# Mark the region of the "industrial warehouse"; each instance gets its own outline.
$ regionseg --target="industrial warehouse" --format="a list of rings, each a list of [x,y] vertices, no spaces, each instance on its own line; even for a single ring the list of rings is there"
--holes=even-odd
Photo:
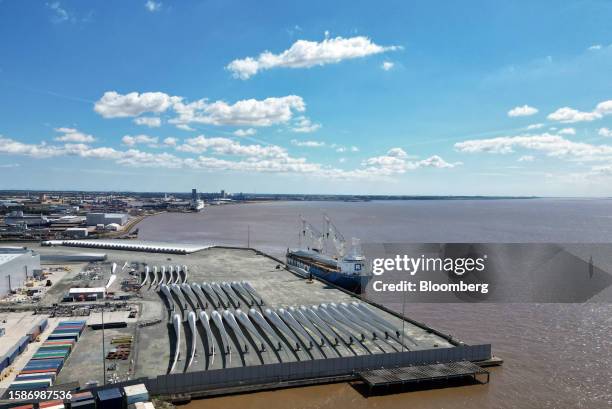
[[[49,388],[96,391],[142,384],[150,395],[174,403],[203,397],[291,386],[346,381],[360,381],[375,391],[378,386],[418,381],[419,377],[397,374],[394,369],[416,366],[443,379],[466,377],[488,382],[488,373],[480,367],[496,363],[489,345],[467,345],[426,325],[412,321],[328,283],[293,273],[280,261],[255,250],[217,247],[210,245],[185,245],[114,240],[98,241],[47,241],[28,250],[41,255],[42,271],[63,269],[46,277],[52,282],[37,301],[23,298],[19,304],[12,304],[13,313],[4,305],[2,316],[47,319],[46,327],[4,367],[0,388],[21,390],[31,384],[24,380],[36,364],[28,363],[36,349],[57,337],[55,330],[83,324],[70,341],[70,351],[54,358],[53,374],[44,380],[30,383],[38,387],[43,383]],[[20,329],[13,325],[11,339],[20,340]]]

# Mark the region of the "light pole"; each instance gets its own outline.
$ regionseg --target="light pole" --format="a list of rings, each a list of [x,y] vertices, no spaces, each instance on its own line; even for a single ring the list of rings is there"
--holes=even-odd
[[[106,383],[106,375],[105,354],[105,346],[104,325],[104,307],[103,305],[101,314],[102,326],[102,351],[103,371],[103,385],[107,384]]]
[[[405,342],[404,337],[405,339],[405,308],[407,293],[407,291],[404,291],[404,294],[402,304],[402,334],[401,339],[402,349],[402,353],[404,350],[404,346]]]

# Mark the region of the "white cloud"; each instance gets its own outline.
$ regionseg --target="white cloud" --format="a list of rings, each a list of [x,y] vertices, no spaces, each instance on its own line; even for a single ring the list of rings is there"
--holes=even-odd
[[[310,141],[312,140],[305,141],[301,141],[293,139],[291,142],[292,145],[300,147],[310,147],[315,148],[322,147],[326,146],[325,142],[319,141]]]
[[[603,127],[599,129],[598,134],[599,136],[606,137],[612,137],[612,129],[611,129]]]
[[[170,96],[162,92],[147,92],[141,93],[133,92],[123,95],[113,91],[106,91],[100,100],[95,103],[94,110],[101,115],[106,118],[132,117],[140,115],[146,112],[157,113],[162,113],[169,109],[172,105],[180,102],[182,98]]]
[[[591,169],[591,175],[600,176],[612,176],[612,164],[608,165],[594,166]]]
[[[582,142],[575,142],[567,139],[562,136],[546,133],[536,135],[529,135],[507,136],[485,139],[469,140],[457,143],[454,146],[458,151],[468,153],[486,153],[505,154],[514,152],[516,148],[542,152],[548,156],[583,161],[599,161],[612,160],[612,146],[608,145],[594,145]]]
[[[55,131],[62,134],[62,135],[55,137],[54,140],[61,142],[89,143],[94,142],[95,138],[91,135],[87,134],[81,132],[76,129],[72,128],[60,127],[62,128],[55,128]]]
[[[535,123],[537,124],[532,124],[527,126],[526,129],[529,130],[533,130],[543,128],[545,125],[542,123]]]
[[[145,3],[145,8],[150,12],[156,12],[161,10],[162,4],[161,2],[157,2],[152,0],[147,0]]]
[[[73,14],[69,12],[61,5],[59,1],[50,2],[46,3],[47,8],[51,10],[52,14],[51,18],[51,22],[58,24],[63,22],[68,21],[72,23],[76,22],[77,20]]]
[[[593,111],[589,112],[584,112],[568,107],[563,107],[548,115],[547,119],[566,123],[570,123],[586,121],[591,121],[602,118],[604,116],[612,114],[612,100],[607,100],[599,103]]]
[[[532,155],[524,155],[520,157],[519,157],[517,161],[520,162],[531,162],[535,161],[535,157]]]
[[[295,126],[291,128],[293,132],[302,133],[311,133],[316,131],[321,128],[322,124],[314,123],[308,118],[303,116],[296,118]]]
[[[519,117],[530,116],[536,114],[539,110],[535,108],[527,105],[522,105],[524,106],[519,106],[515,107],[508,111],[507,115],[510,117]]]
[[[366,171],[376,175],[385,176],[389,176],[395,174],[401,174],[407,171],[422,168],[452,168],[461,165],[461,162],[451,163],[447,162],[437,155],[421,160],[410,160],[407,153],[401,148],[393,148],[388,151],[386,155],[368,158],[361,164],[366,166]]]
[[[394,68],[395,64],[395,63],[388,61],[386,61],[381,64],[381,69],[383,69],[385,71],[389,71]]]
[[[134,119],[134,123],[138,125],[143,125],[152,128],[160,127],[161,125],[161,119],[158,117],[138,117]]]
[[[359,150],[360,149],[356,146],[351,146],[350,148],[351,152],[358,152]]]
[[[348,38],[339,37],[331,38],[325,38],[322,42],[298,40],[288,49],[278,54],[274,54],[266,50],[257,57],[247,57],[243,59],[237,59],[229,63],[226,68],[233,73],[234,78],[247,79],[261,71],[279,67],[290,68],[307,68],[315,66],[336,63],[348,59],[353,59],[400,49],[398,46],[381,46],[374,43],[368,38],[363,36]]]
[[[600,44],[595,44],[588,47],[588,50],[593,51],[601,50],[602,49],[602,45]]]
[[[612,113],[612,100],[609,100],[601,102],[596,106],[595,112],[596,112],[603,116],[606,115],[611,115]]]
[[[569,107],[564,107],[558,109],[552,113],[547,116],[548,119],[565,123],[571,123],[585,121],[592,121],[601,118],[601,114],[594,112],[582,112]]]
[[[61,145],[49,145],[44,142],[36,144],[25,143],[0,136],[0,154],[45,158],[69,156],[91,159],[108,160],[120,165],[140,168],[196,169],[204,171],[225,171],[303,174],[309,176],[328,179],[354,180],[367,179],[375,180],[407,172],[411,170],[428,167],[435,168],[450,168],[461,163],[448,163],[437,155],[421,160],[410,160],[403,150],[394,148],[389,151],[386,156],[371,158],[363,162],[360,167],[350,170],[337,169],[332,166],[310,162],[305,158],[291,156],[284,147],[272,145],[244,145],[239,142],[226,138],[208,138],[203,135],[185,140],[184,144],[179,144],[177,138],[165,138],[162,144],[158,144],[158,138],[145,135],[127,136],[123,138],[123,143],[131,147],[125,151],[109,147],[96,147],[83,143],[65,143]],[[181,156],[167,152],[149,153],[133,148],[138,144],[147,144],[158,148],[173,147]],[[235,156],[239,158],[220,158],[213,155]],[[214,156],[201,156],[206,151]]]
[[[245,129],[239,129],[233,132],[234,135],[237,136],[242,137],[255,135],[257,133],[256,129],[252,128],[249,128]]]
[[[186,104],[180,102],[175,104],[174,108],[179,116],[174,119],[169,122],[180,124],[198,123],[212,125],[259,126],[268,126],[289,121],[293,116],[295,112],[305,112],[305,103],[301,97],[293,95],[282,97],[272,97],[262,100],[250,99],[238,101],[232,105],[222,101],[218,101],[211,103],[201,100]]]
[[[177,145],[178,141],[178,139],[174,137],[168,137],[163,140],[164,145],[173,147]]]
[[[129,146],[134,146],[138,144],[143,144],[152,147],[157,147],[158,141],[158,137],[154,137],[142,134],[134,136],[127,135],[123,136],[122,141],[123,144]]]
[[[14,163],[11,163],[7,164],[0,164],[0,168],[7,168],[5,169],[11,168],[15,168],[20,167],[20,164]]]
[[[406,152],[402,148],[396,147],[398,148],[393,148],[388,151],[387,154],[388,156],[398,158],[407,158],[408,156]]]
[[[186,124],[178,124],[175,126],[179,129],[187,131],[195,131],[195,129]]]
[[[239,142],[228,138],[218,137],[208,137],[200,135],[196,137],[186,139],[184,144],[177,146],[177,151],[192,153],[202,153],[210,150],[216,154],[240,156],[244,156],[257,158],[268,157],[279,157],[288,156],[285,149],[276,145],[264,146],[258,144],[248,145],[243,145]]]
[[[576,133],[575,128],[563,128],[559,130],[558,133],[562,135],[575,135]]]
[[[60,147],[50,146],[45,143],[35,144],[28,144],[4,137],[0,135],[0,153],[12,155],[19,155],[40,158],[45,158],[63,155],[65,153]]]
[[[195,123],[222,126],[268,126],[287,122],[292,119],[296,112],[305,112],[306,104],[300,96],[292,95],[281,97],[271,97],[261,100],[252,99],[240,100],[232,104],[222,101],[209,102],[206,98],[190,102],[184,101],[182,97],[169,95],[162,92],[150,92],[140,93],[134,92],[123,95],[113,91],[107,91],[95,104],[94,110],[106,118],[135,117],[145,113],[153,113],[157,114],[172,110],[178,115],[168,121],[181,129],[188,130],[193,130],[189,125]]]

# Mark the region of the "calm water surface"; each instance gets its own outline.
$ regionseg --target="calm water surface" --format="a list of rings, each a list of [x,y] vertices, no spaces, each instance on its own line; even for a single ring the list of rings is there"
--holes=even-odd
[[[366,398],[349,384],[337,384],[293,389],[195,401],[188,405],[188,409],[205,408],[379,408],[582,408],[595,409],[612,407],[612,304],[601,302],[583,304],[409,304],[407,314],[470,343],[492,343],[494,353],[505,360],[504,367],[492,369],[491,383],[484,386],[468,386]],[[404,201],[347,203],[341,202],[284,202],[210,207],[200,214],[164,214],[146,219],[139,225],[141,239],[195,243],[206,242],[244,246],[249,239],[252,246],[282,257],[287,246],[297,246],[300,214],[316,225],[322,225],[322,214],[327,212],[346,237],[357,237],[366,242],[612,242],[612,200],[562,199],[535,199],[529,200]],[[600,295],[593,301],[610,300]],[[399,310],[401,306],[390,306]]]

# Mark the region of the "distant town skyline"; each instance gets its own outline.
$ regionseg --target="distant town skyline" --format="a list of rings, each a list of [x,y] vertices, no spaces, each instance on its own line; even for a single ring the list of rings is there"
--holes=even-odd
[[[610,196],[612,187],[612,3],[596,1],[490,3],[481,0],[459,3],[369,2],[265,2],[135,1],[59,1],[43,2],[0,1],[0,105],[0,189],[179,192],[192,190],[261,193],[400,195]]]

